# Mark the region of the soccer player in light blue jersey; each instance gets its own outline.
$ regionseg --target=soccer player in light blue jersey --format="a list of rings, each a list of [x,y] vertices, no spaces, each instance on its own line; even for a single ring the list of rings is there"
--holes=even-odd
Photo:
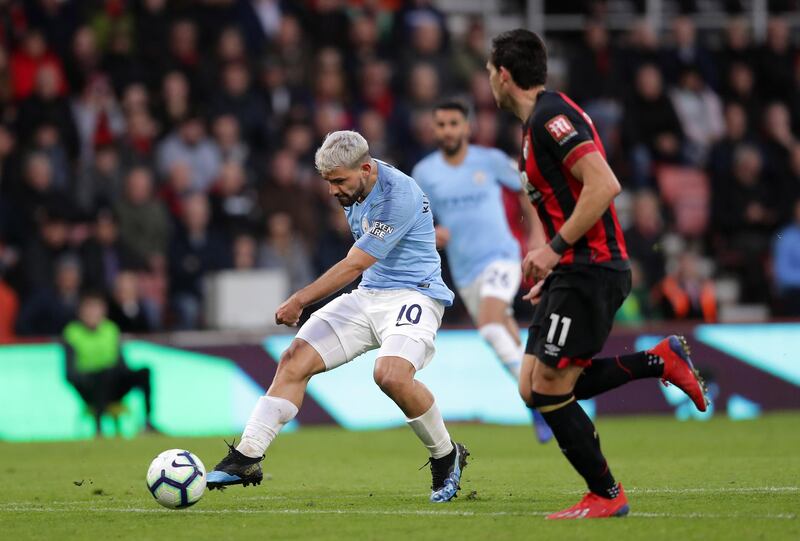
[[[432,480],[431,503],[447,502],[456,496],[468,453],[463,445],[452,441],[431,392],[414,375],[431,361],[435,351],[434,341],[445,307],[451,305],[454,296],[441,279],[441,261],[436,248],[434,225],[427,197],[412,179],[395,168],[370,156],[367,141],[357,132],[341,131],[329,134],[315,155],[316,167],[329,186],[330,193],[344,207],[356,243],[345,258],[312,283],[294,294],[276,310],[276,323],[296,326],[304,308],[337,292],[361,274],[361,284],[354,292],[342,295],[311,315],[283,355],[270,388],[255,406],[238,446],[229,446],[229,454],[207,475],[207,486],[211,489],[237,484],[258,484],[262,481],[261,461],[267,448],[283,426],[298,414],[310,377],[341,366],[369,350],[379,349],[374,371],[375,382],[403,411],[409,425],[430,453]]]
[[[502,201],[501,188],[505,187],[519,193],[526,220],[534,236],[544,242],[539,222],[522,188],[517,166],[503,151],[468,144],[470,131],[467,106],[459,101],[444,101],[434,108],[434,129],[439,149],[415,165],[412,175],[429,198],[436,222],[437,247],[445,249],[453,278],[468,312],[479,331],[511,374],[518,380],[524,350],[511,306],[521,283],[520,247],[510,231]],[[538,440],[543,443],[552,438],[552,433],[544,420],[536,410],[531,410]]]

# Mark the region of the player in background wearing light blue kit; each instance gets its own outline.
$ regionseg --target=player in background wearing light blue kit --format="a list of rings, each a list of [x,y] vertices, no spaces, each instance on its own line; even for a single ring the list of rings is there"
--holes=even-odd
[[[527,196],[523,191],[517,165],[502,151],[468,144],[470,133],[467,106],[458,101],[444,101],[434,108],[434,130],[439,149],[422,160],[414,168],[412,175],[429,198],[436,221],[437,248],[446,250],[453,280],[475,325],[509,372],[518,380],[524,349],[511,307],[521,283],[520,247],[510,231],[502,201],[501,186],[519,192],[526,221],[531,230],[532,246],[538,240],[544,244],[543,231]],[[531,409],[537,436],[542,444],[552,439],[552,433],[540,413]]]
[[[435,352],[434,341],[445,307],[451,305],[454,296],[441,279],[441,260],[436,250],[434,225],[427,198],[412,179],[395,168],[370,156],[367,141],[357,132],[341,131],[329,134],[315,155],[316,168],[329,184],[329,191],[343,206],[356,241],[346,257],[311,284],[295,293],[276,310],[276,323],[296,326],[304,308],[337,292],[362,274],[361,286],[352,293],[342,295],[311,315],[283,355],[270,388],[255,406],[240,441],[207,476],[207,486],[211,489],[237,484],[259,484],[263,477],[260,463],[267,448],[283,426],[295,417],[301,405],[310,377],[341,366],[368,350],[379,349],[374,369],[374,381],[403,411],[411,428],[429,451],[432,480],[431,503],[447,502],[456,496],[468,453],[463,445],[452,441],[431,392],[413,376],[430,362]]]

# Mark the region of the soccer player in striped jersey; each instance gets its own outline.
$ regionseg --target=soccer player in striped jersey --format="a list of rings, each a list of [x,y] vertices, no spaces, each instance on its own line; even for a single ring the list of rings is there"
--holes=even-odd
[[[589,491],[576,505],[547,517],[551,519],[597,518],[626,515],[630,509],[621,485],[614,478],[602,452],[594,425],[575,400],[590,398],[635,379],[660,378],[681,388],[702,412],[708,407],[703,384],[689,357],[688,345],[682,337],[669,336],[650,350],[607,358],[593,358],[601,350],[611,329],[615,313],[631,289],[631,271],[624,240],[612,201],[622,188],[606,161],[604,149],[589,116],[564,94],[546,90],[547,58],[544,42],[534,33],[521,28],[498,35],[494,40],[487,68],[496,103],[523,121],[523,144],[520,166],[523,183],[543,225],[548,242],[528,253],[523,261],[523,272],[538,281],[526,296],[536,305],[520,376],[520,393],[529,406],[537,408],[550,426],[565,457],[586,482]]]

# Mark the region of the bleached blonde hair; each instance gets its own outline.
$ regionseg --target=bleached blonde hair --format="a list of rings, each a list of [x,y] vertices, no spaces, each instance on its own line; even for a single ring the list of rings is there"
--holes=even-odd
[[[315,154],[315,166],[319,173],[324,176],[339,167],[350,169],[354,169],[369,158],[369,147],[365,138],[356,131],[343,130],[329,133]]]

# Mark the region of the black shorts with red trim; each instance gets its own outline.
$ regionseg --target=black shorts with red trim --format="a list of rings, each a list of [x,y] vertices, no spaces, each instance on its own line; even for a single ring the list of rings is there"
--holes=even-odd
[[[540,301],[537,305],[529,332],[525,353],[533,355],[552,368],[566,368],[570,363],[585,367],[602,348],[612,328],[615,314],[631,290],[631,270],[617,270],[601,266],[573,264],[557,267],[545,280]]]

